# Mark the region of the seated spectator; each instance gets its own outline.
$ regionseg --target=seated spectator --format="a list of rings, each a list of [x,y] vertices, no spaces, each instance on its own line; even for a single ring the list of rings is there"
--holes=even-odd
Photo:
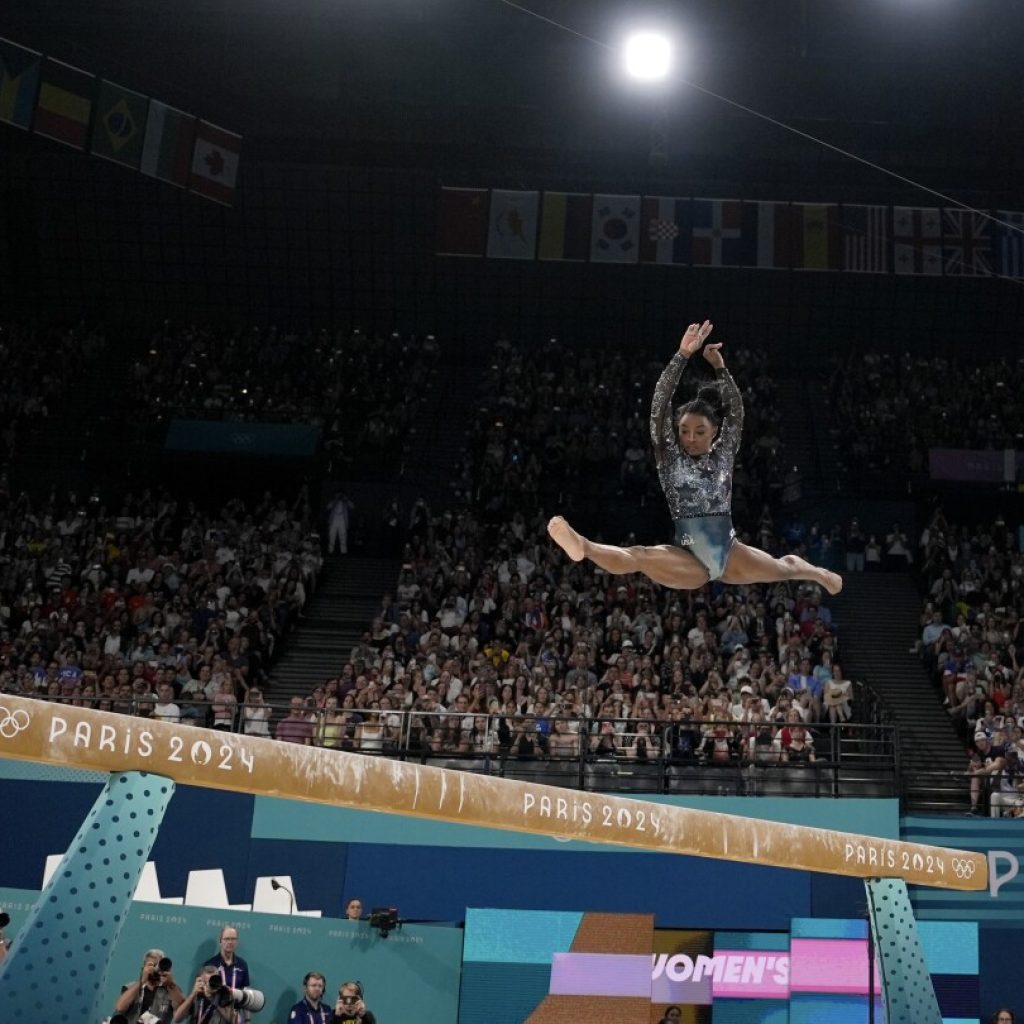
[[[244,734],[254,736],[266,738],[270,738],[270,721],[273,710],[265,703],[262,690],[255,686],[250,688],[246,694],[242,710],[242,730]]]
[[[990,817],[1020,817],[1024,808],[1024,765],[1021,761],[1020,752],[1016,746],[1006,746],[1004,767],[998,778],[997,788],[990,795]]]
[[[803,724],[792,724],[781,731],[782,761],[788,764],[810,764],[816,760],[812,739]]]
[[[289,715],[278,722],[275,729],[275,738],[287,742],[311,745],[313,740],[314,726],[308,715],[302,698],[295,697],[291,699]]]
[[[990,785],[994,783],[1004,770],[1006,766],[1005,747],[1001,744],[993,743],[983,731],[975,735],[967,772],[970,779],[970,814],[975,815],[981,814],[981,800],[983,793],[983,783]]]
[[[702,760],[709,765],[721,766],[739,763],[740,746],[738,734],[729,726],[721,722],[717,722],[712,724],[706,733],[699,749],[699,754]]]

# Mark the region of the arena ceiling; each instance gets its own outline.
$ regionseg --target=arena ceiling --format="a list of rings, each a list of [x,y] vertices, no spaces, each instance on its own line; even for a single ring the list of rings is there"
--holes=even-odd
[[[659,96],[624,86],[611,71],[608,51],[498,0],[103,0],[11,0],[0,20],[0,33],[239,130],[268,155],[455,166],[504,166],[510,178],[527,178],[540,165],[568,174],[602,165],[612,174],[650,171],[652,127],[664,137],[668,163],[684,170],[696,160],[707,177],[773,177],[771,167],[811,182],[822,170],[870,184],[870,176],[806,142],[681,84]],[[688,73],[699,85],[885,164],[934,175],[938,185],[1012,192],[1019,187],[1024,124],[1024,2],[1018,0],[526,0],[521,5],[595,39],[615,42],[626,29],[649,19],[670,24],[684,36]]]

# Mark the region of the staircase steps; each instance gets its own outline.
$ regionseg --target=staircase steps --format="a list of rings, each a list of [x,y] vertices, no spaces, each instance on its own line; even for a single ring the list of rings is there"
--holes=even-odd
[[[288,639],[286,650],[274,667],[266,698],[272,704],[286,704],[292,696],[307,697],[316,686],[339,674],[353,647],[370,627],[384,594],[393,591],[399,572],[399,563],[395,560],[347,555],[331,555],[326,559],[317,590],[307,606],[304,617]]]
[[[962,776],[965,755],[956,730],[918,656],[909,651],[917,639],[921,600],[909,576],[898,573],[849,573],[844,576],[844,591],[829,604],[840,628],[841,659],[845,676],[867,682],[883,700],[899,733],[903,796],[907,813],[946,813],[968,809],[967,782]]]

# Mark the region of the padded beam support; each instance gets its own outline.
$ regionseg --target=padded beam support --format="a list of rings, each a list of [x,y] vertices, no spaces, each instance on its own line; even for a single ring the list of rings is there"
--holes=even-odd
[[[925,961],[906,884],[901,878],[885,878],[865,880],[870,924],[874,937],[888,1024],[942,1024],[942,1018],[928,968]]]
[[[129,906],[175,787],[171,780],[139,772],[125,772],[112,775],[27,918],[0,969],[0,1021],[46,1021],[56,1024],[80,1024],[105,1018],[112,1008],[97,1005],[105,984],[108,966]]]

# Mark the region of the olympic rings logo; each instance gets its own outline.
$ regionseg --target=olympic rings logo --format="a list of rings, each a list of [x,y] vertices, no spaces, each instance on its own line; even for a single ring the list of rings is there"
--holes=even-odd
[[[957,857],[953,857],[952,862],[953,870],[958,879],[969,879],[973,877],[977,868],[973,861]]]
[[[0,738],[13,739],[21,732],[28,728],[30,721],[30,717],[27,711],[20,709],[12,712],[7,708],[0,705]]]

